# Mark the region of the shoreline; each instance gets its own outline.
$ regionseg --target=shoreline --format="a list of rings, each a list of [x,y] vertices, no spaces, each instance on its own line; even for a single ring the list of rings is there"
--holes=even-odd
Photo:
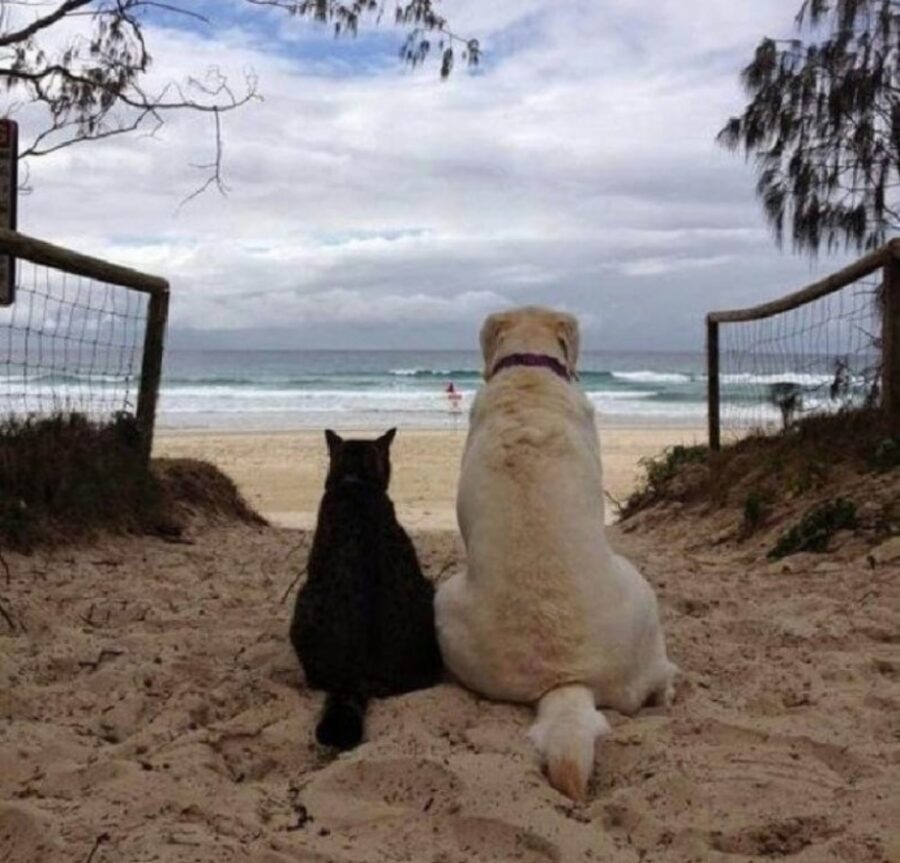
[[[321,434],[328,427],[342,434],[378,434],[396,425],[399,434],[467,434],[469,421],[460,421],[458,426],[449,425],[404,425],[387,417],[381,425],[366,423],[303,425],[282,425],[274,426],[256,425],[240,426],[168,425],[156,423],[155,436],[173,437],[184,436],[235,436],[258,435],[281,437],[299,434]],[[706,418],[687,417],[683,419],[675,417],[666,417],[657,422],[633,416],[623,415],[619,417],[605,417],[594,425],[601,434],[607,431],[637,431],[642,432],[665,431],[691,432],[707,436]]]
[[[233,479],[249,504],[276,526],[304,529],[314,528],[329,460],[322,430],[309,429],[260,431],[202,429],[190,430],[159,428],[155,437],[154,457],[198,459],[211,462]],[[392,450],[392,476],[390,493],[400,519],[409,530],[456,530],[456,494],[461,458],[468,431],[468,424],[457,429],[400,429]],[[669,426],[625,427],[599,425],[604,473],[604,488],[609,497],[621,502],[632,492],[640,474],[640,460],[658,455],[672,444],[706,442],[706,430],[696,426],[685,428]],[[386,428],[336,429],[341,434],[375,437],[385,432]],[[614,521],[616,508],[607,504],[607,523]]]

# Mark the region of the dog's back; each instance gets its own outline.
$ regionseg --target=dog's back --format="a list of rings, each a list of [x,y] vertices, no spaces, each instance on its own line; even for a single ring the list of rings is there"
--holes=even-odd
[[[628,593],[631,574],[620,570],[605,540],[601,469],[593,425],[593,411],[581,392],[552,377],[511,370],[488,385],[478,398],[460,477],[458,513],[469,564],[467,583],[476,600],[466,614],[467,628],[485,661],[478,663],[478,680],[464,681],[503,700],[532,702],[551,689],[576,678],[618,676],[596,644],[602,630],[617,643],[622,641],[621,599]]]

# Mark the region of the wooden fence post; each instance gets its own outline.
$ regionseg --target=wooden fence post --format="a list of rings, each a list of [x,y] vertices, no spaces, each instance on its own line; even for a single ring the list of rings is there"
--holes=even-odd
[[[720,392],[719,369],[719,323],[708,315],[707,320],[707,365],[708,387],[708,411],[709,445],[711,450],[716,451],[720,450]]]
[[[884,268],[882,338],[882,407],[889,417],[896,420],[900,418],[900,243],[895,241],[890,244],[891,255]]]
[[[140,386],[137,408],[137,422],[141,435],[141,445],[145,460],[149,462],[152,449],[156,412],[162,369],[165,335],[168,315],[169,293],[168,289],[152,293],[150,297],[144,345]]]

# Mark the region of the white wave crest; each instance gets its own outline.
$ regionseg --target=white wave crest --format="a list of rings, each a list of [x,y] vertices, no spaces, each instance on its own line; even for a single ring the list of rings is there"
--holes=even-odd
[[[762,374],[743,373],[722,375],[722,381],[727,384],[761,384],[766,385],[778,383],[788,383],[806,387],[817,387],[829,384],[834,380],[834,375],[828,374],[816,374],[784,371],[780,373]]]
[[[613,378],[634,383],[690,383],[692,379],[690,375],[681,373],[671,373],[650,371],[646,371],[623,372],[612,372]]]

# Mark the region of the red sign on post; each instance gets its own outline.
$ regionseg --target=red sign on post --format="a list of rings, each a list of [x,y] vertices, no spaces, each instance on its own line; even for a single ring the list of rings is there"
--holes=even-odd
[[[0,227],[12,230],[16,229],[18,183],[17,178],[18,143],[18,127],[16,122],[8,119],[0,119]],[[0,306],[11,306],[15,298],[15,260],[11,255],[0,254]]]

